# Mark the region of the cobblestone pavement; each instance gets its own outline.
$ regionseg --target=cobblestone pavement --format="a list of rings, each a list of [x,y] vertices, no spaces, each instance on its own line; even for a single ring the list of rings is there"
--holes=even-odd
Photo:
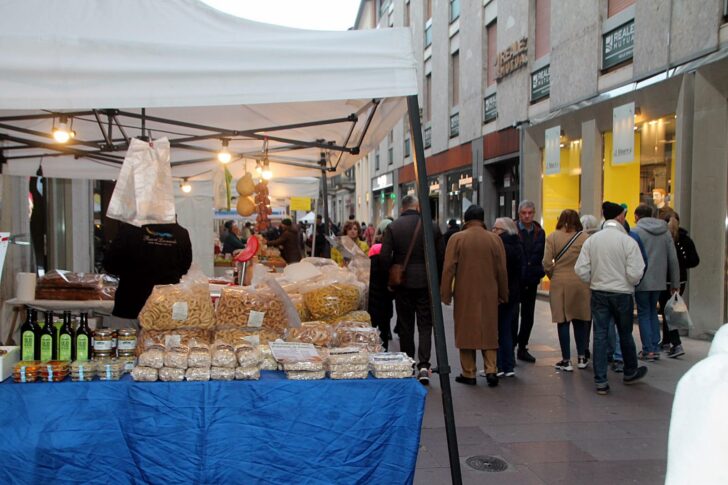
[[[451,381],[463,484],[569,484],[610,485],[619,483],[664,484],[669,423],[674,391],[679,378],[695,363],[707,355],[710,342],[683,338],[686,355],[678,359],[667,359],[665,353],[656,363],[647,363],[649,372],[643,383],[628,387],[621,384],[621,376],[610,372],[611,393],[606,396],[596,395],[594,388],[592,368],[570,372],[558,371],[552,366],[561,359],[555,325],[550,320],[548,301],[539,298],[536,308],[536,321],[529,349],[538,360],[534,365],[518,361],[515,378],[501,378],[498,387],[488,388],[483,377],[478,377],[478,386],[472,387],[456,383],[453,378],[460,373],[458,353],[454,345],[452,307],[444,307],[449,362],[452,368]],[[427,399],[415,479],[417,485],[450,483],[450,473],[442,407],[442,396],[438,376],[434,373]],[[477,471],[466,464],[466,459],[478,455],[494,456],[506,461],[508,468],[502,472]],[[639,333],[635,324],[633,334],[639,349]],[[398,350],[396,340],[391,350]]]

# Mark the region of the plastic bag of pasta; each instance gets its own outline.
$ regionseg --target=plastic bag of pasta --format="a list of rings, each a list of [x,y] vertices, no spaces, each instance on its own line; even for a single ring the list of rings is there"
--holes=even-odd
[[[295,328],[290,328],[286,330],[285,341],[290,342],[310,343],[317,347],[327,347],[334,342],[334,335],[333,328],[324,322],[311,321],[302,323],[301,327]]]
[[[182,279],[179,284],[155,286],[139,315],[140,324],[143,329],[158,330],[169,330],[184,327],[211,328],[214,324],[214,315],[209,290],[208,278],[194,266]]]
[[[355,346],[366,348],[369,353],[376,353],[382,351],[382,343],[378,328],[355,326],[349,325],[345,322],[336,326],[336,334],[338,345],[342,347]]]
[[[288,321],[283,303],[274,292],[267,288],[237,287],[227,287],[222,290],[216,313],[216,328],[221,329],[235,327],[252,327],[282,330],[288,326]]]
[[[303,293],[304,302],[312,318],[319,320],[329,320],[358,309],[363,290],[358,282],[354,281],[340,282],[336,280],[325,280],[318,283]]]

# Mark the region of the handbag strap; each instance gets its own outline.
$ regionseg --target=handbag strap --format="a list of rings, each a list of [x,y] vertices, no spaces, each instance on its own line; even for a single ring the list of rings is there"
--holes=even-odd
[[[558,254],[556,256],[553,261],[556,262],[562,257],[575,241],[582,233],[584,231],[579,231],[571,237],[571,238]]]
[[[409,245],[408,249],[403,265],[403,270],[405,270],[409,262],[414,246],[415,242],[417,241],[417,237],[421,227],[422,221],[420,218],[417,223],[413,237]]]

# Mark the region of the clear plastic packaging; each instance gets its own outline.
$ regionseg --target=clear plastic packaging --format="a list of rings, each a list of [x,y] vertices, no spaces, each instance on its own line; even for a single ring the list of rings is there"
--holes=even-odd
[[[163,367],[162,369],[159,369],[159,380],[166,382],[180,382],[184,380],[185,376],[185,370],[180,368]]]
[[[124,363],[116,359],[105,359],[96,362],[96,375],[101,380],[119,380],[124,373]]]
[[[256,367],[236,367],[234,373],[236,380],[258,380],[260,377],[260,370]]]
[[[138,365],[142,367],[151,367],[157,369],[164,367],[164,360],[165,354],[164,347],[158,346],[150,346],[144,351],[140,354],[139,358]]]
[[[332,319],[346,314],[359,308],[362,291],[358,282],[339,282],[328,280],[323,280],[315,285],[310,289],[304,292],[303,296],[306,307],[313,318],[319,320],[323,320]]]
[[[117,279],[105,274],[85,273],[78,273],[62,270],[51,270],[37,280],[35,292],[35,298],[39,300],[113,300],[118,283]]]
[[[415,361],[409,357],[406,353],[399,352],[395,353],[384,352],[382,353],[378,353],[370,354],[369,359],[370,368],[373,373],[391,372],[396,373],[408,373],[412,375]]]
[[[142,352],[151,346],[159,346],[168,349],[175,347],[202,347],[209,346],[212,341],[211,334],[209,330],[197,328],[180,328],[172,330],[142,330],[138,342],[137,349]]]
[[[326,323],[313,321],[314,322],[304,322],[301,327],[295,328],[287,328],[285,335],[285,341],[290,342],[310,343],[318,347],[326,347],[330,345],[334,342],[334,332],[332,327]]]
[[[169,368],[186,369],[188,368],[188,360],[190,351],[188,347],[184,346],[178,346],[167,350],[164,355],[164,366]]]
[[[283,362],[283,369],[288,372],[289,371],[324,371],[325,367],[323,359],[313,359],[309,360],[305,360],[294,362]]]
[[[234,347],[241,343],[247,343],[252,345],[265,344],[283,337],[284,332],[278,330],[263,328],[236,328],[230,329],[217,330],[214,338],[218,341],[224,341]]]
[[[216,328],[221,329],[235,327],[261,327],[281,331],[289,325],[285,310],[284,304],[269,288],[261,288],[241,287],[237,286],[223,288],[216,312]]]
[[[252,347],[240,346],[235,350],[235,355],[237,359],[237,364],[241,367],[245,367],[258,366],[261,359],[257,347]]]
[[[369,361],[369,353],[365,348],[355,346],[351,347],[345,347],[329,349],[327,360],[330,366],[339,365],[368,365]]]
[[[368,364],[336,364],[332,365],[329,365],[328,370],[331,372],[335,372],[339,373],[344,372],[362,372],[370,370]]]
[[[13,376],[14,383],[30,383],[39,380],[39,372],[41,364],[39,361],[21,361],[14,365]]]
[[[74,361],[71,365],[71,377],[72,381],[77,382],[85,382],[93,380],[96,375],[96,362],[92,361]]]
[[[237,360],[235,350],[232,345],[221,343],[215,343],[211,352],[211,365],[214,367],[223,367],[234,368],[237,364]]]
[[[49,361],[41,364],[39,371],[40,380],[44,382],[59,382],[64,380],[70,373],[70,363],[67,361]]]
[[[211,366],[211,355],[209,349],[202,347],[195,347],[190,350],[188,358],[188,368],[198,368],[207,369],[209,374],[209,369]]]
[[[363,310],[355,310],[344,315],[333,318],[329,323],[336,324],[347,322],[362,322],[367,324],[367,326],[371,326],[371,316],[367,311]]]
[[[175,285],[156,285],[140,313],[139,318],[142,328],[152,330],[170,330],[185,327],[192,327],[210,329],[214,324],[214,316],[207,277],[199,271],[192,270],[185,275],[180,283]]]
[[[188,368],[185,373],[185,377],[187,381],[209,381],[211,377],[210,372],[210,367],[208,366],[207,368],[193,367]]]
[[[354,346],[358,346],[366,348],[368,352],[373,353],[381,352],[382,348],[382,343],[378,329],[373,327],[352,326],[345,323],[336,326],[336,336],[339,345],[343,347]]]
[[[158,369],[156,368],[141,366],[137,366],[132,370],[131,375],[134,381],[143,382],[153,382],[158,380]]]
[[[269,346],[266,344],[264,345],[259,345],[258,350],[260,358],[260,369],[274,371],[278,370],[278,363],[275,358],[274,358]]]
[[[414,375],[412,370],[406,371],[380,371],[372,370],[372,374],[375,378],[382,379],[397,379],[412,378]]]
[[[213,380],[234,380],[236,373],[236,369],[233,367],[219,367],[213,366],[210,370],[210,378]]]
[[[292,380],[318,380],[326,378],[326,372],[322,370],[320,371],[287,371],[286,374],[287,379]]]
[[[369,371],[366,368],[365,370],[343,371],[330,371],[328,376],[332,379],[364,379],[368,378]]]

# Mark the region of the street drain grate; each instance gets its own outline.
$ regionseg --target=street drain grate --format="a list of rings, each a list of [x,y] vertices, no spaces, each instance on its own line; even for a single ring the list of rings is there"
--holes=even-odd
[[[505,471],[508,467],[508,463],[499,458],[491,456],[473,456],[466,459],[466,464],[472,468],[479,471],[494,472],[500,472]]]

